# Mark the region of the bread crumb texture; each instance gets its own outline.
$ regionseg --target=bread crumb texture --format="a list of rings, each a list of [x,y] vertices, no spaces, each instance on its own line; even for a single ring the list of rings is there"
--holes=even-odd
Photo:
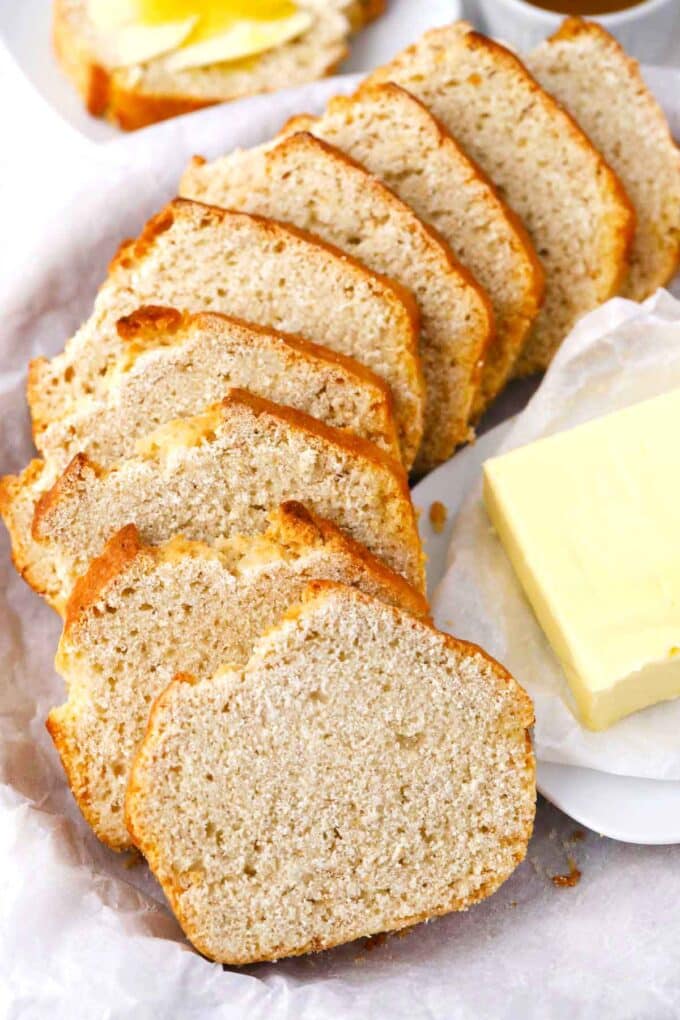
[[[157,701],[127,790],[127,819],[135,844],[143,851],[190,940],[205,956],[238,965],[313,951],[466,907],[495,891],[525,855],[535,808],[534,766],[528,730],[533,718],[530,700],[506,672],[475,647],[456,641],[408,615],[337,584],[313,584],[301,604],[257,644],[246,668],[222,670],[205,682],[178,678]]]
[[[158,547],[145,546],[133,525],[120,530],[78,583],[69,601],[56,664],[67,685],[68,702],[50,712],[48,723],[78,805],[99,838],[118,851],[131,845],[123,819],[123,801],[132,757],[144,733],[151,704],[177,672],[189,672],[198,678],[209,677],[225,662],[246,663],[256,638],[273,625],[309,582],[318,578],[340,581],[424,618],[429,613],[425,598],[330,523],[315,516],[299,504],[289,502],[271,513],[268,530],[261,536],[235,536],[212,547],[178,538]]]
[[[497,43],[473,31],[466,22],[428,31],[419,41],[369,77],[371,83],[393,81],[415,94],[448,128],[495,183],[501,195],[524,222],[546,273],[545,299],[514,370],[523,375],[544,370],[577,319],[617,293],[627,270],[627,256],[634,229],[635,214],[621,182],[568,113],[537,84],[516,55]]]

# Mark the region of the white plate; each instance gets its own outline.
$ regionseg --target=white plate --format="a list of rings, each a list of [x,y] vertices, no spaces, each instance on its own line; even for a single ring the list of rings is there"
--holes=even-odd
[[[660,781],[621,776],[570,766],[538,762],[537,778],[539,791],[550,801],[581,824],[603,835],[626,842],[645,844],[680,844],[680,782]],[[446,569],[448,549],[454,518],[470,488],[478,478],[482,462],[497,451],[512,422],[506,421],[479,439],[429,475],[413,489],[414,504],[421,510],[420,533],[428,559],[428,593],[431,597]],[[434,501],[440,501],[449,509],[446,526],[440,535],[435,533],[429,521],[429,508]]]
[[[0,38],[13,58],[16,69],[21,71],[50,107],[75,129],[92,141],[101,142],[121,138],[121,131],[102,120],[88,115],[80,98],[57,64],[51,45],[51,14],[52,0],[4,0],[0,5]],[[355,38],[350,56],[341,69],[345,72],[366,72],[385,62],[429,28],[461,17],[460,0],[431,0],[427,3],[415,3],[411,0],[391,0],[387,12]]]

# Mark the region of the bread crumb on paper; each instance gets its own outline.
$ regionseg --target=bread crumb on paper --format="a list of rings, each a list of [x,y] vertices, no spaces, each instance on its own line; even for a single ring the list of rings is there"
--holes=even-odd
[[[552,876],[552,881],[555,886],[559,888],[568,888],[575,887],[579,882],[582,876],[581,872],[577,867],[573,857],[568,857],[567,861],[569,868],[569,874],[560,874]]]
[[[438,534],[442,533],[446,525],[448,512],[446,506],[439,501],[435,501],[430,505],[429,516],[429,520],[434,531]]]

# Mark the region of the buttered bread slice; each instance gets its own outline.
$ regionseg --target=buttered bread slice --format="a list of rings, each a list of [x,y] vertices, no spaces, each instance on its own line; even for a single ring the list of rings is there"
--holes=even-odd
[[[231,387],[244,388],[271,401],[294,407],[334,427],[345,429],[376,444],[397,459],[400,454],[389,389],[379,377],[353,359],[303,340],[213,312],[189,314],[170,308],[146,306],[117,322],[116,328],[125,348],[113,366],[104,401],[84,397],[74,413],[51,424],[42,435],[41,445],[44,456],[65,466],[76,453],[85,453],[104,466],[133,453],[136,440],[171,419],[195,414],[222,398]]]
[[[627,270],[627,254],[634,227],[634,213],[620,181],[577,124],[555,100],[540,88],[518,57],[499,44],[471,30],[465,21],[430,31],[391,62],[369,76],[371,83],[393,81],[416,95],[481,165],[507,202],[523,220],[546,272],[546,298],[515,368],[518,375],[544,370],[566,335],[580,317],[617,293]]]
[[[450,249],[406,205],[377,178],[335,148],[305,132],[284,138],[279,144],[233,153],[204,166],[193,163],[180,185],[183,195],[229,208],[238,208],[297,225],[346,251],[372,269],[398,281],[415,295],[420,310],[421,330],[420,352],[426,385],[426,403],[423,441],[415,465],[420,474],[448,458],[456,446],[468,439],[470,408],[479,383],[480,365],[493,331],[492,312],[488,298],[470,274],[458,263]]]
[[[351,357],[375,371],[391,387],[404,462],[410,466],[422,434],[424,390],[417,350],[417,310],[411,296],[401,287],[369,271],[348,256],[296,230],[256,217],[177,199],[151,220],[137,240],[122,247],[97,297],[92,315],[57,357],[32,361],[27,392],[33,416],[36,443],[40,450],[42,433],[49,422],[73,412],[82,397],[102,397],[108,387],[107,371],[127,347],[116,328],[117,321],[146,303],[165,304],[190,311],[217,311],[300,336]]]
[[[597,23],[571,18],[566,20],[558,31],[529,55],[527,64],[542,86],[554,96],[576,119],[619,176],[636,210],[636,228],[630,255],[630,269],[621,289],[624,295],[638,301],[643,300],[669,281],[677,270],[680,259],[680,153],[672,137],[663,112],[645,84],[638,63],[628,56],[614,38]]]
[[[226,964],[244,964],[314,951],[465,908],[496,891],[525,855],[535,809],[534,765],[528,728],[534,719],[530,700],[507,672],[475,646],[457,640],[402,611],[342,585],[318,581],[276,627],[258,641],[246,666],[224,668],[209,680],[180,675],[158,699],[134,766],[126,798],[126,818],[134,842],[147,858],[188,938],[202,954]]]
[[[243,391],[233,390],[223,402],[199,416],[177,420],[161,427],[139,444],[139,454],[106,470],[82,455],[76,456],[62,476],[38,503],[33,524],[33,538],[44,546],[45,557],[54,573],[52,602],[63,605],[75,583],[112,534],[128,523],[135,523],[144,542],[159,543],[181,533],[186,538],[212,542],[232,534],[256,534],[266,529],[268,513],[286,499],[297,499],[344,530],[420,590],[424,590],[423,558],[405,473],[399,464],[372,444],[325,425],[302,413],[270,402]]]
[[[473,403],[472,417],[476,420],[505,384],[541,303],[544,285],[543,271],[527,233],[518,217],[509,209],[479,165],[466,154],[449,131],[415,97],[397,85],[362,86],[355,95],[334,97],[321,117],[296,116],[285,126],[285,133],[305,130],[331,143],[381,178],[425,223],[432,225],[491,297],[495,320],[495,335],[487,349],[480,384]]]
[[[70,599],[56,664],[67,684],[68,701],[50,712],[48,723],[78,805],[99,838],[118,851],[131,846],[123,815],[124,798],[132,759],[145,731],[151,703],[178,672],[188,672],[208,679],[224,662],[246,663],[256,639],[267,630],[300,595],[307,582],[317,579],[337,580],[420,616],[427,615],[427,603],[417,592],[329,522],[316,517],[299,504],[288,502],[271,514],[269,527],[262,536],[231,538],[213,547],[176,538],[158,547],[143,545],[133,525],[116,534],[78,583]]]
[[[107,10],[107,5],[93,4],[91,0],[54,0],[53,39],[58,61],[80,93],[91,115],[108,117],[123,129],[131,130],[218,103],[312,82],[333,71],[347,55],[349,35],[382,12],[385,0],[296,0],[295,4],[249,3],[236,4],[235,13],[241,8],[242,16],[264,14],[263,25],[275,42],[251,53],[232,57],[223,56],[214,36],[178,49],[191,27],[181,33],[183,15],[200,12],[198,5],[159,4],[160,9],[176,13],[169,24],[151,24],[151,31],[166,31],[158,44],[145,21],[134,23],[131,30],[119,32],[93,17],[93,8]],[[112,1],[108,6],[113,13],[131,8],[133,15],[140,5]],[[253,37],[241,26],[225,40],[240,38],[242,47]],[[279,8],[285,13],[281,20],[267,20],[267,12]],[[173,41],[173,30],[179,19],[180,36]],[[212,48],[214,55],[205,61],[205,45]],[[196,63],[196,45],[202,47],[202,58]],[[221,5],[218,0],[211,5],[218,17]],[[169,35],[170,46],[162,45]],[[225,14],[235,6],[227,4]],[[145,48],[139,53],[140,41]]]

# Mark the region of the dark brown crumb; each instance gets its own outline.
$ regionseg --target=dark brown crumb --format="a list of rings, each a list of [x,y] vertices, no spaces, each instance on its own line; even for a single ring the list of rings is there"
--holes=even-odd
[[[567,861],[569,868],[569,874],[560,874],[552,876],[552,881],[555,886],[560,888],[575,887],[579,882],[581,878],[581,872],[577,867],[573,858],[568,857]]]
[[[135,849],[130,851],[124,862],[124,866],[126,870],[131,870],[138,866],[142,863],[142,858],[140,853]]]
[[[447,509],[445,505],[439,501],[435,501],[430,505],[429,515],[429,519],[433,529],[437,534],[441,534],[445,527],[447,519]]]
[[[573,842],[581,841],[585,839],[585,831],[580,829],[576,829],[572,834],[571,838]]]
[[[363,947],[365,952],[370,952],[377,948],[379,948],[387,942],[388,934],[386,933],[379,933],[368,938]]]

